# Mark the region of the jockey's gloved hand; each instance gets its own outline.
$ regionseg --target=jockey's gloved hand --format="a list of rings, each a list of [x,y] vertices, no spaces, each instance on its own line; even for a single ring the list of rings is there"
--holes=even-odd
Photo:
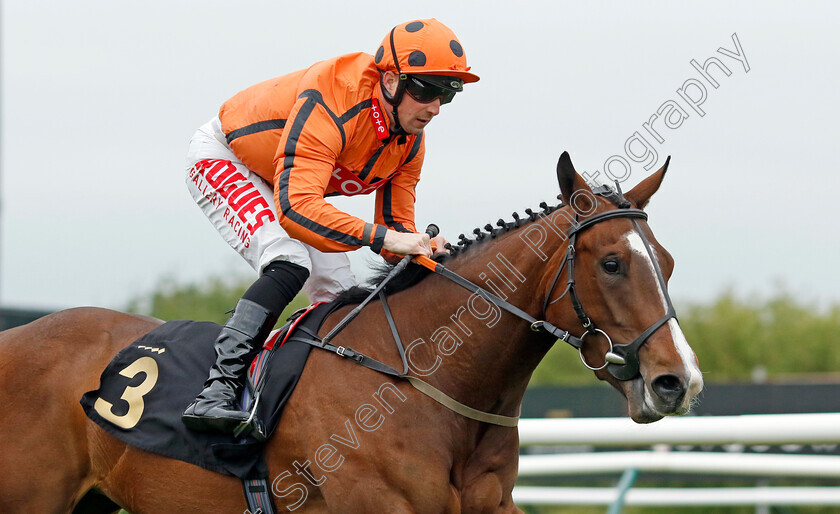
[[[414,233],[406,233],[389,230],[386,234],[385,242],[380,254],[385,260],[391,264],[397,264],[406,254],[417,255],[423,255],[427,257],[435,257],[441,255],[448,255],[449,251],[444,247],[447,243],[446,239],[442,236],[438,235],[438,230],[435,225],[432,232],[430,227],[424,234]],[[396,247],[404,248],[411,247],[412,244],[416,251],[395,251]],[[435,236],[429,240],[430,234]]]
[[[422,255],[426,257],[432,257],[432,252],[429,235],[424,233],[422,234],[415,233],[401,232],[389,229],[386,233],[383,244],[383,249],[395,254],[404,255]]]

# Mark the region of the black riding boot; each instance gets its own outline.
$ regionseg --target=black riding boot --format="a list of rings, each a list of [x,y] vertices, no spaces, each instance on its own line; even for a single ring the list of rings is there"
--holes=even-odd
[[[236,402],[243,387],[248,368],[279,317],[260,305],[242,298],[237,304],[233,314],[223,328],[215,343],[217,358],[204,385],[204,389],[186,409],[182,416],[182,421],[188,428],[199,431],[214,431],[230,433],[249,419],[249,413],[241,410]]]
[[[284,261],[269,263],[261,276],[245,293],[237,304],[233,314],[222,330],[215,343],[217,358],[204,385],[204,389],[186,409],[182,416],[183,423],[191,429],[201,431],[215,431],[231,433],[250,417],[238,407],[237,400],[245,382],[248,369],[277,320],[280,314],[301,289],[309,274],[306,268]],[[252,423],[252,429],[259,429],[261,423],[257,420]]]

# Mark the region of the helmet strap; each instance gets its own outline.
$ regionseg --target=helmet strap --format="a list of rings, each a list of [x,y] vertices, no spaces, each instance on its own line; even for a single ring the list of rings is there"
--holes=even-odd
[[[380,74],[380,82],[383,95],[386,100],[392,107],[393,124],[389,129],[392,135],[400,136],[404,139],[408,134],[401,125],[399,120],[398,107],[402,100],[405,92],[405,85],[408,78],[406,74],[402,73],[400,67],[395,48],[394,37],[395,25],[390,32],[390,39],[391,55],[397,72],[398,80],[397,87],[394,95],[391,95],[385,86],[384,81],[384,72]]]
[[[380,86],[383,98],[390,104],[392,108],[391,112],[393,121],[388,128],[392,135],[404,136],[409,134],[401,127],[399,119],[398,107],[404,97],[405,91],[405,84],[407,79],[407,75],[401,74],[395,91],[393,96],[388,90],[384,82],[384,72],[380,72]]]

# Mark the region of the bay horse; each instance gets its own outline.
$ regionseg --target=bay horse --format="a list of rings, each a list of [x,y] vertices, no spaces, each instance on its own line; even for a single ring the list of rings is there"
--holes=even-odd
[[[583,343],[580,358],[627,398],[629,416],[639,424],[686,413],[703,384],[698,364],[677,323],[664,284],[673,271],[673,259],[655,239],[644,218],[611,215],[569,237],[573,224],[621,209],[589,188],[564,152],[556,169],[564,206],[525,217],[461,243],[462,251],[443,261],[448,269],[493,291],[532,317],[568,330]],[[521,512],[512,501],[519,452],[517,429],[469,420],[420,393],[405,381],[388,377],[322,351],[315,350],[265,450],[275,503],[280,511],[363,513],[378,512]],[[95,308],[78,308],[59,312],[0,334],[0,464],[7,473],[0,482],[0,513],[69,512],[92,490],[133,513],[244,512],[246,508],[240,480],[131,447],[110,436],[85,416],[78,401],[84,392],[97,388],[100,373],[119,350],[160,324],[160,320]],[[529,377],[558,336],[534,331],[531,325],[437,274],[431,274],[387,299],[406,349],[411,372],[469,407],[504,416],[517,416]],[[332,341],[392,364],[400,361],[382,306],[374,300]],[[610,372],[610,355],[648,331],[637,351],[638,370],[619,379]],[[635,210],[643,209],[662,182],[668,163],[622,197]],[[321,335],[331,329],[352,306],[345,306],[327,320]],[[582,311],[595,329],[582,328]]]

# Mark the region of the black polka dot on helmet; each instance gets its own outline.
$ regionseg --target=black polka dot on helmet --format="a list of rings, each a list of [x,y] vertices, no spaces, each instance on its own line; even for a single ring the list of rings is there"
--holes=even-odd
[[[447,75],[462,79],[466,83],[476,82],[480,78],[475,74],[470,72],[470,68],[467,64],[464,50],[454,32],[438,20],[434,18],[407,22],[396,26],[385,37],[376,52],[374,60],[381,71],[393,71],[399,74]]]
[[[400,126],[398,108],[403,98],[410,77],[416,74],[418,82],[417,87],[427,84],[446,90],[440,95],[442,103],[450,102],[455,92],[462,91],[463,83],[470,83],[478,81],[480,77],[470,71],[463,48],[453,31],[435,18],[407,22],[396,26],[385,36],[374,57],[374,62],[380,71],[381,91],[382,97],[391,105],[394,122],[390,128],[395,135],[406,135],[405,130]],[[396,88],[393,93],[384,85],[386,71],[396,73],[398,80]]]

